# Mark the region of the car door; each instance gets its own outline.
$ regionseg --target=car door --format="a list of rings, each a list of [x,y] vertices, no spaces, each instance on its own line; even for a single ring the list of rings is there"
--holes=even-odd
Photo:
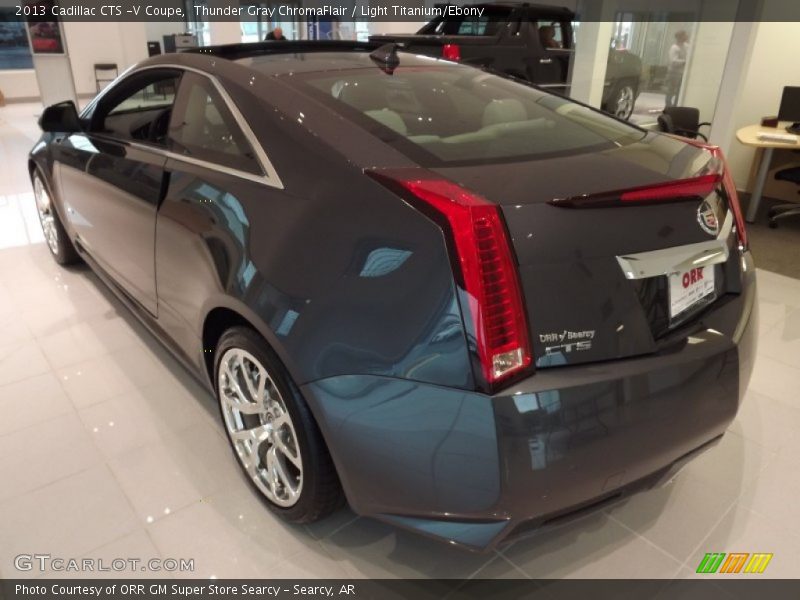
[[[80,244],[91,257],[128,295],[153,315],[157,315],[155,267],[155,233],[157,208],[167,186],[166,159],[166,134],[181,74],[180,70],[157,68],[134,72],[101,97],[87,116],[85,132],[68,136],[54,150],[66,217]]]
[[[535,55],[531,63],[532,81],[549,90],[567,96],[569,89],[568,77],[570,63],[573,51],[568,33],[569,29],[568,23],[539,15],[533,11],[527,23],[530,33],[531,48],[535,48]]]

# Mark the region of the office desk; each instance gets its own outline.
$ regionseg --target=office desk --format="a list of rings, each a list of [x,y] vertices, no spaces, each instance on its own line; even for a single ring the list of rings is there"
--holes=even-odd
[[[736,135],[739,142],[745,145],[763,149],[763,151],[746,216],[746,220],[752,223],[755,219],[756,213],[761,201],[762,194],[772,157],[774,148],[789,149],[800,149],[800,137],[797,136],[799,143],[795,144],[761,140],[757,138],[760,133],[776,133],[783,134],[787,133],[783,127],[774,128],[751,125],[739,129]]]

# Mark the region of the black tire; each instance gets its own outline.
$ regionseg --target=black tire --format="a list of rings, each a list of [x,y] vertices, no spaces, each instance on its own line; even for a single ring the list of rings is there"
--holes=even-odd
[[[237,326],[227,330],[220,339],[215,352],[214,367],[214,382],[221,415],[232,450],[242,471],[249,482],[272,511],[288,522],[297,523],[309,523],[325,517],[343,504],[344,497],[339,479],[329,452],[318,426],[304,399],[279,359],[261,336],[249,328]],[[265,368],[278,391],[291,419],[302,464],[302,485],[299,496],[294,505],[285,507],[273,502],[259,486],[245,467],[239,456],[226,420],[220,383],[220,366],[225,353],[235,349],[242,350],[253,356]]]
[[[49,249],[51,254],[56,262],[61,265],[70,265],[80,262],[81,258],[66,231],[64,227],[57,209],[51,187],[46,179],[38,168],[33,171],[32,180],[37,211],[45,238],[45,242]],[[46,194],[46,200],[40,196],[40,190]]]

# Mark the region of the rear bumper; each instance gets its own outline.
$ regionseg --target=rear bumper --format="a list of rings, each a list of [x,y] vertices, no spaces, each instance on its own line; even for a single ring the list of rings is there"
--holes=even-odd
[[[328,443],[352,508],[357,512],[475,549],[485,549],[588,510],[617,497],[657,484],[700,451],[719,440],[734,417],[749,379],[754,357],[757,317],[755,280],[751,257],[746,253],[742,293],[705,317],[701,328],[681,343],[652,356],[598,364],[546,369],[494,396],[403,380],[371,376],[343,376],[310,383],[302,387]]]

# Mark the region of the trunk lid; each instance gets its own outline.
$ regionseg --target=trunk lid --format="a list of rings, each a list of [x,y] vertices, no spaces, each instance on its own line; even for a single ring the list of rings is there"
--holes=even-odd
[[[702,313],[725,294],[731,278],[724,263],[728,247],[735,243],[735,234],[729,234],[731,219],[721,183],[710,197],[596,208],[568,208],[551,205],[551,200],[668,183],[693,177],[715,160],[706,150],[666,136],[650,135],[637,143],[612,150],[524,162],[436,169],[439,173],[501,206],[515,252],[527,311],[535,362],[542,367],[615,359],[654,352],[677,330],[696,324]],[[688,273],[688,288],[695,288],[696,278],[705,276],[703,298],[694,303],[689,300],[687,310],[673,314],[682,291],[670,288],[668,271],[679,271],[678,278]],[[699,221],[699,208],[706,200],[713,209],[717,228],[729,227],[721,234],[704,230]],[[702,268],[692,276],[693,263]]]

